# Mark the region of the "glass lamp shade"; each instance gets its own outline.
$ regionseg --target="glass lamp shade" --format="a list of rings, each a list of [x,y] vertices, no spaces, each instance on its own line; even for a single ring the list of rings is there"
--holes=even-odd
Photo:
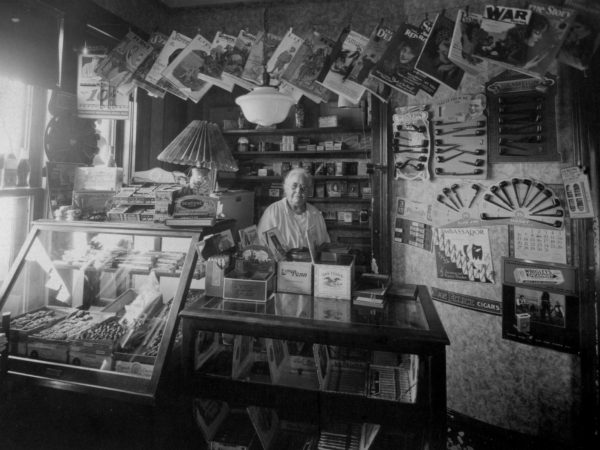
[[[280,123],[288,116],[291,106],[296,103],[292,98],[279,92],[273,87],[264,86],[254,88],[251,92],[245,95],[238,97],[235,101],[240,106],[245,117],[249,122],[257,124],[261,126],[269,126]]]

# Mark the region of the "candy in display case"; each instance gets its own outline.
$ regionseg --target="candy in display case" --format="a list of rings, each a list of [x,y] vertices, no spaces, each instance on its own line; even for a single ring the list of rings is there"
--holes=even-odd
[[[175,230],[153,224],[140,225],[133,229],[110,223],[40,221],[35,223],[0,292],[0,307],[3,313],[10,312],[12,320],[9,339],[11,375],[25,378],[38,383],[81,392],[97,392],[143,402],[153,402],[166,364],[173,349],[179,343],[177,316],[185,301],[185,292],[190,288],[199,288],[203,270],[196,268],[197,259],[196,246],[205,231],[212,233],[213,229]]]

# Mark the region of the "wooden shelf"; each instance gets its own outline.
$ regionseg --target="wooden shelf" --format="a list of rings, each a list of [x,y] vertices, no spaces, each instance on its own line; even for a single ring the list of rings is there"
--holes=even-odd
[[[363,129],[339,127],[331,127],[327,128],[302,128],[280,129],[247,129],[225,130],[221,133],[225,136],[254,136],[277,135],[296,135],[300,134],[304,135],[311,134],[325,134],[348,133],[356,133],[367,134],[371,132],[371,130],[367,128]]]
[[[326,151],[275,151],[259,152],[255,151],[247,152],[233,152],[233,157],[241,159],[270,158],[295,157],[334,157],[338,156],[355,157],[363,157],[367,154],[371,154],[371,148],[362,150],[349,149]]]
[[[371,229],[371,223],[362,223],[356,222],[350,223],[346,223],[334,221],[326,221],[326,225],[328,229],[360,231],[366,231]]]
[[[307,200],[310,203],[348,203],[371,204],[371,198],[343,197],[337,197],[339,198],[331,197],[308,197]],[[266,202],[273,202],[278,200],[282,197],[276,197],[260,196],[256,197],[256,201],[261,203]]]
[[[232,174],[228,173],[226,174],[219,172],[219,178],[224,180],[233,179],[240,181],[257,182],[283,182],[283,176],[266,176],[246,175]],[[367,175],[353,175],[337,176],[331,175],[333,176],[313,176],[314,181],[326,180],[355,181],[367,181],[371,178]]]

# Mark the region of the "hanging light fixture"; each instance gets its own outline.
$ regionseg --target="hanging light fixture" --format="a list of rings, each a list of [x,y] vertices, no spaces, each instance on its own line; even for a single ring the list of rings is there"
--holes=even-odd
[[[235,101],[240,106],[245,117],[249,122],[254,123],[260,126],[270,126],[283,122],[288,115],[291,107],[296,102],[290,97],[281,93],[275,88],[270,86],[270,77],[266,67],[267,63],[266,58],[268,31],[267,10],[265,8],[263,18],[263,34],[262,38],[263,52],[263,85],[255,88],[248,94],[238,97]]]

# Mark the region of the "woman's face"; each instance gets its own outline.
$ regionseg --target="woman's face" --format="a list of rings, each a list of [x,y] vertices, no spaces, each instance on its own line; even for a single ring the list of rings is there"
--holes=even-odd
[[[412,49],[409,45],[404,45],[400,48],[399,55],[399,62],[402,64],[407,64],[414,59],[415,55]]]
[[[528,40],[527,41],[527,45],[529,46],[533,46],[539,42],[542,38],[545,30],[545,28],[543,29],[536,29],[532,30],[531,34]]]

